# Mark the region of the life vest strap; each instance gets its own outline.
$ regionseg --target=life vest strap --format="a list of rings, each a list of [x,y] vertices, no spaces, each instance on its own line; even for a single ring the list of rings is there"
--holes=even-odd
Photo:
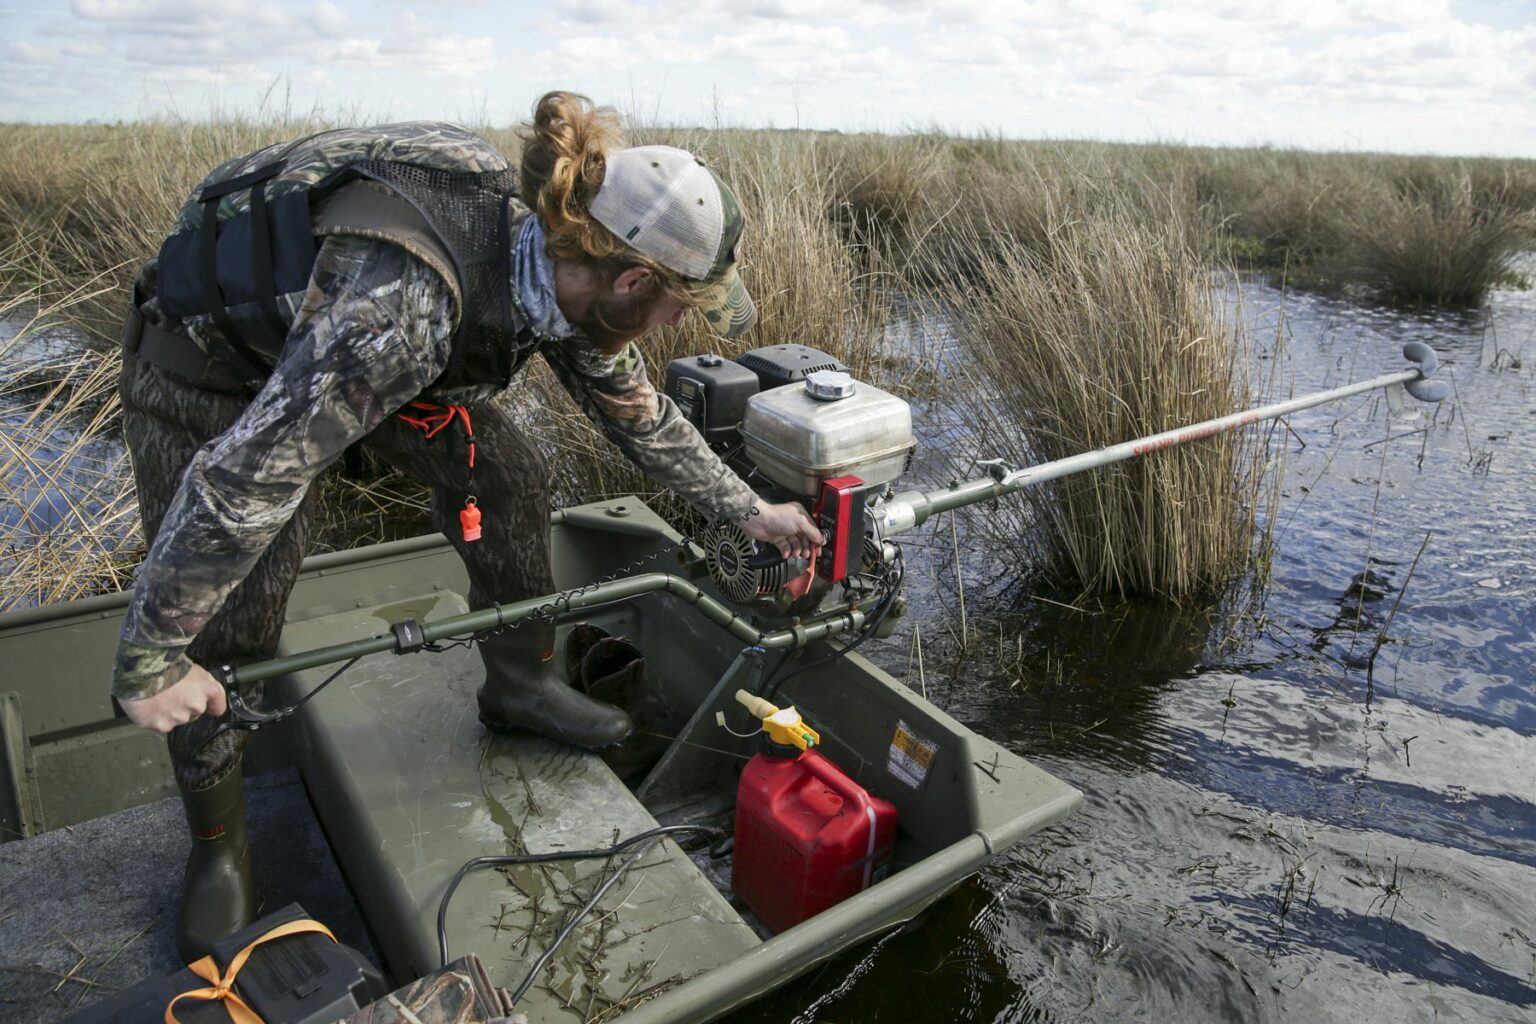
[[[462,421],[467,452],[467,490],[464,509],[459,513],[465,542],[480,540],[482,534],[482,513],[478,507],[474,477],[476,457],[476,441],[468,408],[462,405],[444,406],[426,402],[415,401],[397,415],[404,422],[423,431],[425,440],[430,441],[457,420]]]
[[[203,300],[219,331],[229,343],[230,350],[253,376],[263,378],[271,371],[255,350],[260,342],[267,341],[272,349],[280,346],[286,330],[277,311],[275,289],[271,266],[270,230],[266,219],[265,182],[282,170],[281,161],[275,161],[237,178],[205,188],[199,195],[203,211],[197,231],[197,254],[202,266]],[[275,336],[276,346],[269,344],[275,338],[247,337],[231,316],[217,274],[218,208],[221,197],[244,186],[251,189],[251,231],[257,299],[263,310],[264,333]]]

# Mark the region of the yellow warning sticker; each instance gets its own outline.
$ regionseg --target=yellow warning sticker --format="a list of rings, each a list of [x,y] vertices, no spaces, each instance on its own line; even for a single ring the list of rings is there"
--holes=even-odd
[[[927,776],[937,749],[936,744],[919,736],[904,723],[899,721],[890,747],[887,768],[889,773],[912,788],[919,788]]]

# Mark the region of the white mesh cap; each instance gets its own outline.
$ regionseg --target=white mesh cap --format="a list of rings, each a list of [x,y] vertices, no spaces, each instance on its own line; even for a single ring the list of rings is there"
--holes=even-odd
[[[595,219],[634,249],[693,282],[712,284],[699,307],[717,333],[734,338],[756,322],[756,310],[735,269],[735,249],[744,223],[738,202],[727,185],[688,151],[668,146],[645,146],[621,150],[607,155],[604,181],[590,207]]]

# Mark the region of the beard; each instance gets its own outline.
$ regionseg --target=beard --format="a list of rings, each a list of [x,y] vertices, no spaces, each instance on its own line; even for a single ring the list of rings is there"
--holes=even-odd
[[[617,297],[610,294],[602,294],[592,303],[588,315],[575,323],[592,343],[606,354],[615,354],[631,341],[645,333],[650,312],[659,296],[653,295],[643,296]]]

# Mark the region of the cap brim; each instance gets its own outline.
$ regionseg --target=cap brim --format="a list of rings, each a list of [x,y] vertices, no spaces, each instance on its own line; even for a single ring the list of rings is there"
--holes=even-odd
[[[697,307],[718,336],[736,339],[755,326],[758,316],[755,306],[736,269],[732,266],[717,282],[696,288],[695,293],[698,297]]]

